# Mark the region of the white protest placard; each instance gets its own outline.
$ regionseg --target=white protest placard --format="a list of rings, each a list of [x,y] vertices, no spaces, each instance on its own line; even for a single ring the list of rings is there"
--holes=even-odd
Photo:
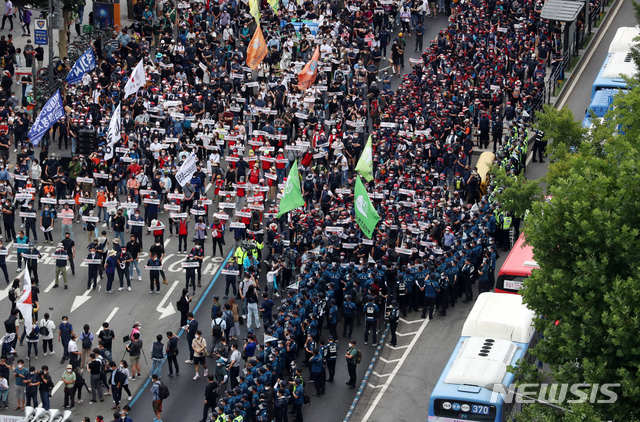
[[[80,197],[79,200],[80,203],[91,204],[95,205],[96,201],[95,198],[86,198]]]
[[[127,223],[128,225],[133,226],[137,226],[144,227],[145,225],[145,224],[144,220],[139,221],[133,220],[128,220]]]
[[[94,181],[94,179],[89,177],[78,177],[76,178],[77,182],[82,183],[93,183]]]
[[[19,217],[28,218],[36,218],[36,215],[38,215],[34,212],[21,212],[23,211],[19,212]]]
[[[229,275],[233,275],[237,276],[240,274],[239,270],[232,270],[222,269],[221,272],[221,274]]]
[[[147,270],[152,270],[157,271],[164,270],[164,269],[162,265],[156,266],[150,266],[146,265],[143,267]]]
[[[100,222],[99,217],[95,216],[82,216],[82,220],[85,222]]]
[[[181,263],[182,268],[197,268],[201,265],[200,264],[199,262],[186,262],[186,261]]]

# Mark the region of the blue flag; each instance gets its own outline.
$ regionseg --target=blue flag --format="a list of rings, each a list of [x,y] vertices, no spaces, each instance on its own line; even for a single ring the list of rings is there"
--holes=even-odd
[[[61,97],[59,89],[55,94],[48,100],[35,121],[29,132],[29,136],[30,140],[34,146],[38,145],[45,132],[52,127],[52,125],[65,115]]]
[[[91,46],[76,62],[66,78],[66,82],[70,84],[76,84],[80,82],[84,74],[96,68],[96,64],[95,57]]]

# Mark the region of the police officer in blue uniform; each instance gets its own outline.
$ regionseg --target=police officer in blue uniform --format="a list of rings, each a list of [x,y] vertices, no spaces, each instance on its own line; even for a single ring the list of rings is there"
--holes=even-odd
[[[328,336],[328,343],[325,347],[325,359],[329,375],[328,382],[333,382],[334,380],[336,364],[338,356],[337,352],[338,350],[338,344],[335,340],[333,336]]]
[[[425,280],[423,289],[424,293],[424,302],[422,314],[422,319],[426,318],[427,307],[429,311],[429,319],[433,319],[433,313],[435,305],[437,293],[440,291],[440,287],[438,283],[435,279],[435,273],[432,272]]]
[[[371,329],[373,338],[373,346],[377,346],[377,328],[379,308],[374,302],[373,296],[367,296],[367,303],[364,307],[365,321],[364,344],[366,345],[368,340],[369,332]]]
[[[397,341],[396,332],[398,324],[400,317],[400,311],[398,305],[398,301],[394,299],[391,303],[391,308],[388,314],[388,318],[391,337],[390,345],[394,347],[397,345]]]

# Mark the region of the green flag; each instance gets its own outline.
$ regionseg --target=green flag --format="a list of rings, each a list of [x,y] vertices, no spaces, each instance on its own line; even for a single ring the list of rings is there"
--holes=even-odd
[[[374,230],[380,218],[371,201],[368,193],[359,176],[356,176],[356,182],[354,192],[354,200],[356,221],[361,229],[369,239],[371,238]]]
[[[359,172],[365,180],[366,179],[369,183],[373,178],[373,165],[372,156],[373,158],[371,135],[370,135],[360,158],[356,166],[355,170]]]
[[[298,170],[297,159],[290,169],[287,180],[282,193],[277,218],[290,211],[299,207],[304,206],[305,202],[301,193],[300,180]]]

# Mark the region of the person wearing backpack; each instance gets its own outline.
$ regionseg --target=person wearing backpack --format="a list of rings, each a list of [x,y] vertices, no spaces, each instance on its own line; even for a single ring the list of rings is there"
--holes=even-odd
[[[108,352],[107,359],[111,361],[112,355],[112,349],[113,339],[115,338],[115,334],[113,330],[109,326],[109,322],[104,322],[100,331],[98,335],[99,341],[107,352]]]
[[[15,309],[15,305],[16,301],[20,298],[21,292],[20,286],[21,280],[17,277],[13,282],[10,289],[9,290],[8,294],[8,298],[11,302],[10,313]]]
[[[349,343],[349,347],[347,352],[345,356],[347,363],[348,370],[349,376],[349,380],[346,384],[350,386],[349,389],[353,389],[356,388],[356,369],[358,354],[361,353],[356,347],[356,341],[352,338]]]
[[[27,354],[29,361],[31,358],[31,350],[33,347],[34,351],[35,359],[38,360],[38,342],[40,334],[40,328],[38,324],[36,319],[34,318],[32,323],[32,327],[31,331],[27,336],[27,344],[28,348],[27,350]]]
[[[151,373],[152,376],[155,375],[161,376],[161,371],[162,363],[164,359],[165,355],[165,348],[162,342],[163,337],[161,333],[156,336],[156,341],[152,344],[151,353],[152,362]]]
[[[230,303],[226,303],[224,306],[223,318],[225,322],[225,328],[224,332],[225,336],[225,341],[227,344],[230,340],[230,334],[231,328],[233,328],[235,324],[234,318],[232,310]]]
[[[84,368],[88,361],[88,357],[92,350],[92,343],[94,339],[93,333],[91,333],[89,324],[85,324],[80,334],[81,346],[81,367]]]
[[[168,388],[161,383],[157,374],[152,374],[152,380],[153,384],[151,388],[152,398],[152,404],[153,410],[156,416],[155,422],[162,422],[161,418],[162,406],[163,398],[161,398],[161,388],[163,391],[164,395],[168,395]]]
[[[373,346],[377,346],[377,328],[379,308],[374,302],[374,297],[370,295],[367,299],[367,303],[364,307],[365,321],[364,344],[367,345],[368,338],[370,329],[372,331],[373,341]]]
[[[212,344],[211,351],[218,347],[218,344],[222,342],[226,331],[226,322],[221,311],[218,311],[217,315],[212,321],[211,325],[212,329]]]
[[[11,347],[15,349],[19,336],[19,316],[20,312],[17,308],[13,307],[11,311],[11,314],[8,319],[4,321],[5,329],[6,333],[9,334],[14,333],[15,335],[14,339],[11,342]]]

